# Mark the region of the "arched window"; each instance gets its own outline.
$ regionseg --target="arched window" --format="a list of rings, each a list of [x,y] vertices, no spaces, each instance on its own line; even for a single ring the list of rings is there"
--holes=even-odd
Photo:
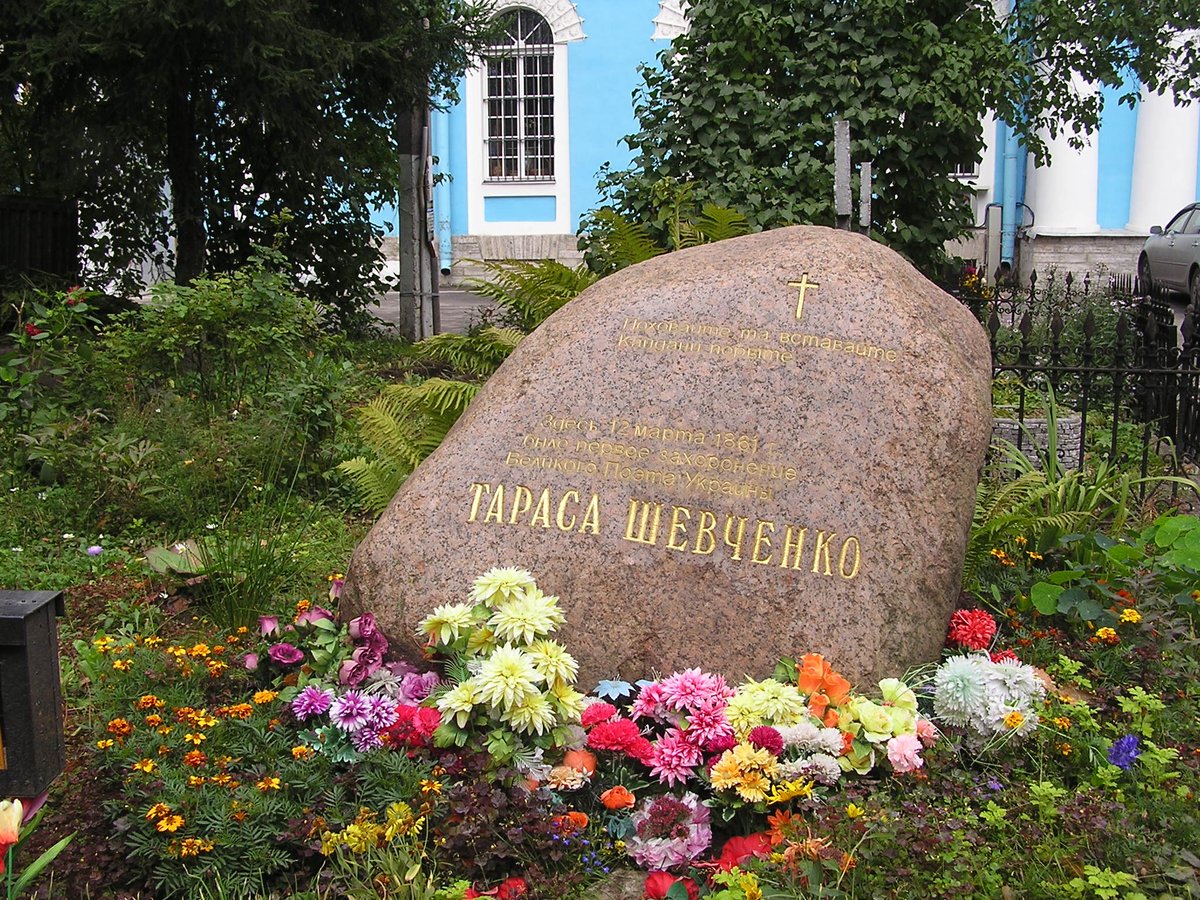
[[[555,134],[554,123],[554,37],[547,19],[528,9],[513,9],[499,15],[500,35],[488,49],[485,68],[484,98],[486,111],[487,181],[549,181],[554,179]]]

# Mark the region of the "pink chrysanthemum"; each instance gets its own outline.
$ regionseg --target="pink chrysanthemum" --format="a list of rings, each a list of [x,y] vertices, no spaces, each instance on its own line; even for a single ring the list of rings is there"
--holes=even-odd
[[[720,675],[706,673],[698,668],[693,668],[667,676],[659,682],[659,690],[660,702],[671,710],[680,711],[692,711],[708,700],[715,698],[726,701],[734,693],[728,686],[724,678]]]
[[[725,715],[726,699],[719,697],[709,697],[700,703],[689,715],[685,735],[691,743],[710,753],[717,744],[723,745],[734,740],[734,732]]]
[[[768,726],[758,726],[750,730],[747,736],[747,742],[758,748],[764,749],[777,758],[782,755],[784,744],[782,736],[775,728]]]
[[[661,682],[653,682],[641,688],[632,706],[631,718],[635,719],[644,718],[661,718],[664,711],[664,697]]]
[[[670,785],[685,783],[692,773],[693,769],[703,761],[703,755],[699,748],[690,743],[683,732],[676,728],[670,730],[654,744],[654,752],[649,762],[651,766],[651,774],[658,776],[662,783]]]
[[[617,713],[616,707],[610,704],[603,702],[598,702],[592,704],[585,708],[581,716],[581,725],[585,728],[589,728],[597,724],[608,720],[614,717]]]
[[[996,623],[991,615],[981,609],[957,610],[951,617],[948,634],[949,640],[975,651],[986,649],[997,631]]]

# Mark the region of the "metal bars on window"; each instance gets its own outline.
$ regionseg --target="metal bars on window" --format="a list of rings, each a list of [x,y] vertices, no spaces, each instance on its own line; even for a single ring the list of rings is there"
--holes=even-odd
[[[554,178],[554,112],[553,35],[545,19],[533,11],[518,9],[504,13],[500,20],[500,36],[491,44],[486,61],[485,100],[487,131],[487,181],[546,181]]]

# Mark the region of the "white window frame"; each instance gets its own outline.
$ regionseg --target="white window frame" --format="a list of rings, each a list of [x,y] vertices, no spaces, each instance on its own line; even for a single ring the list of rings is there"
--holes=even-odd
[[[568,98],[569,94],[567,43],[583,38],[582,21],[570,0],[524,0],[497,8],[496,16],[517,8],[530,10],[543,16],[550,25],[554,38],[552,65],[554,77],[554,180],[522,181],[496,181],[488,179],[487,138],[487,111],[485,97],[486,66],[478,67],[467,73],[464,93],[467,148],[467,222],[469,233],[479,235],[569,234],[574,231],[570,209],[570,144]],[[487,198],[552,196],[555,201],[555,220],[485,222],[485,202]]]

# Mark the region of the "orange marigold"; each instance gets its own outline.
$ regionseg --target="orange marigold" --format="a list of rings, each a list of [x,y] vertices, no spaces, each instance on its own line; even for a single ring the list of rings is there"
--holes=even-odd
[[[192,750],[185,754],[183,758],[184,765],[195,768],[205,765],[208,761],[205,752],[198,750]]]
[[[162,818],[156,823],[155,827],[157,831],[165,833],[169,832],[173,833],[183,826],[185,822],[182,816],[176,814]]]
[[[118,737],[127,737],[133,732],[133,726],[126,719],[118,717],[109,721],[107,725],[107,731],[112,734]]]

